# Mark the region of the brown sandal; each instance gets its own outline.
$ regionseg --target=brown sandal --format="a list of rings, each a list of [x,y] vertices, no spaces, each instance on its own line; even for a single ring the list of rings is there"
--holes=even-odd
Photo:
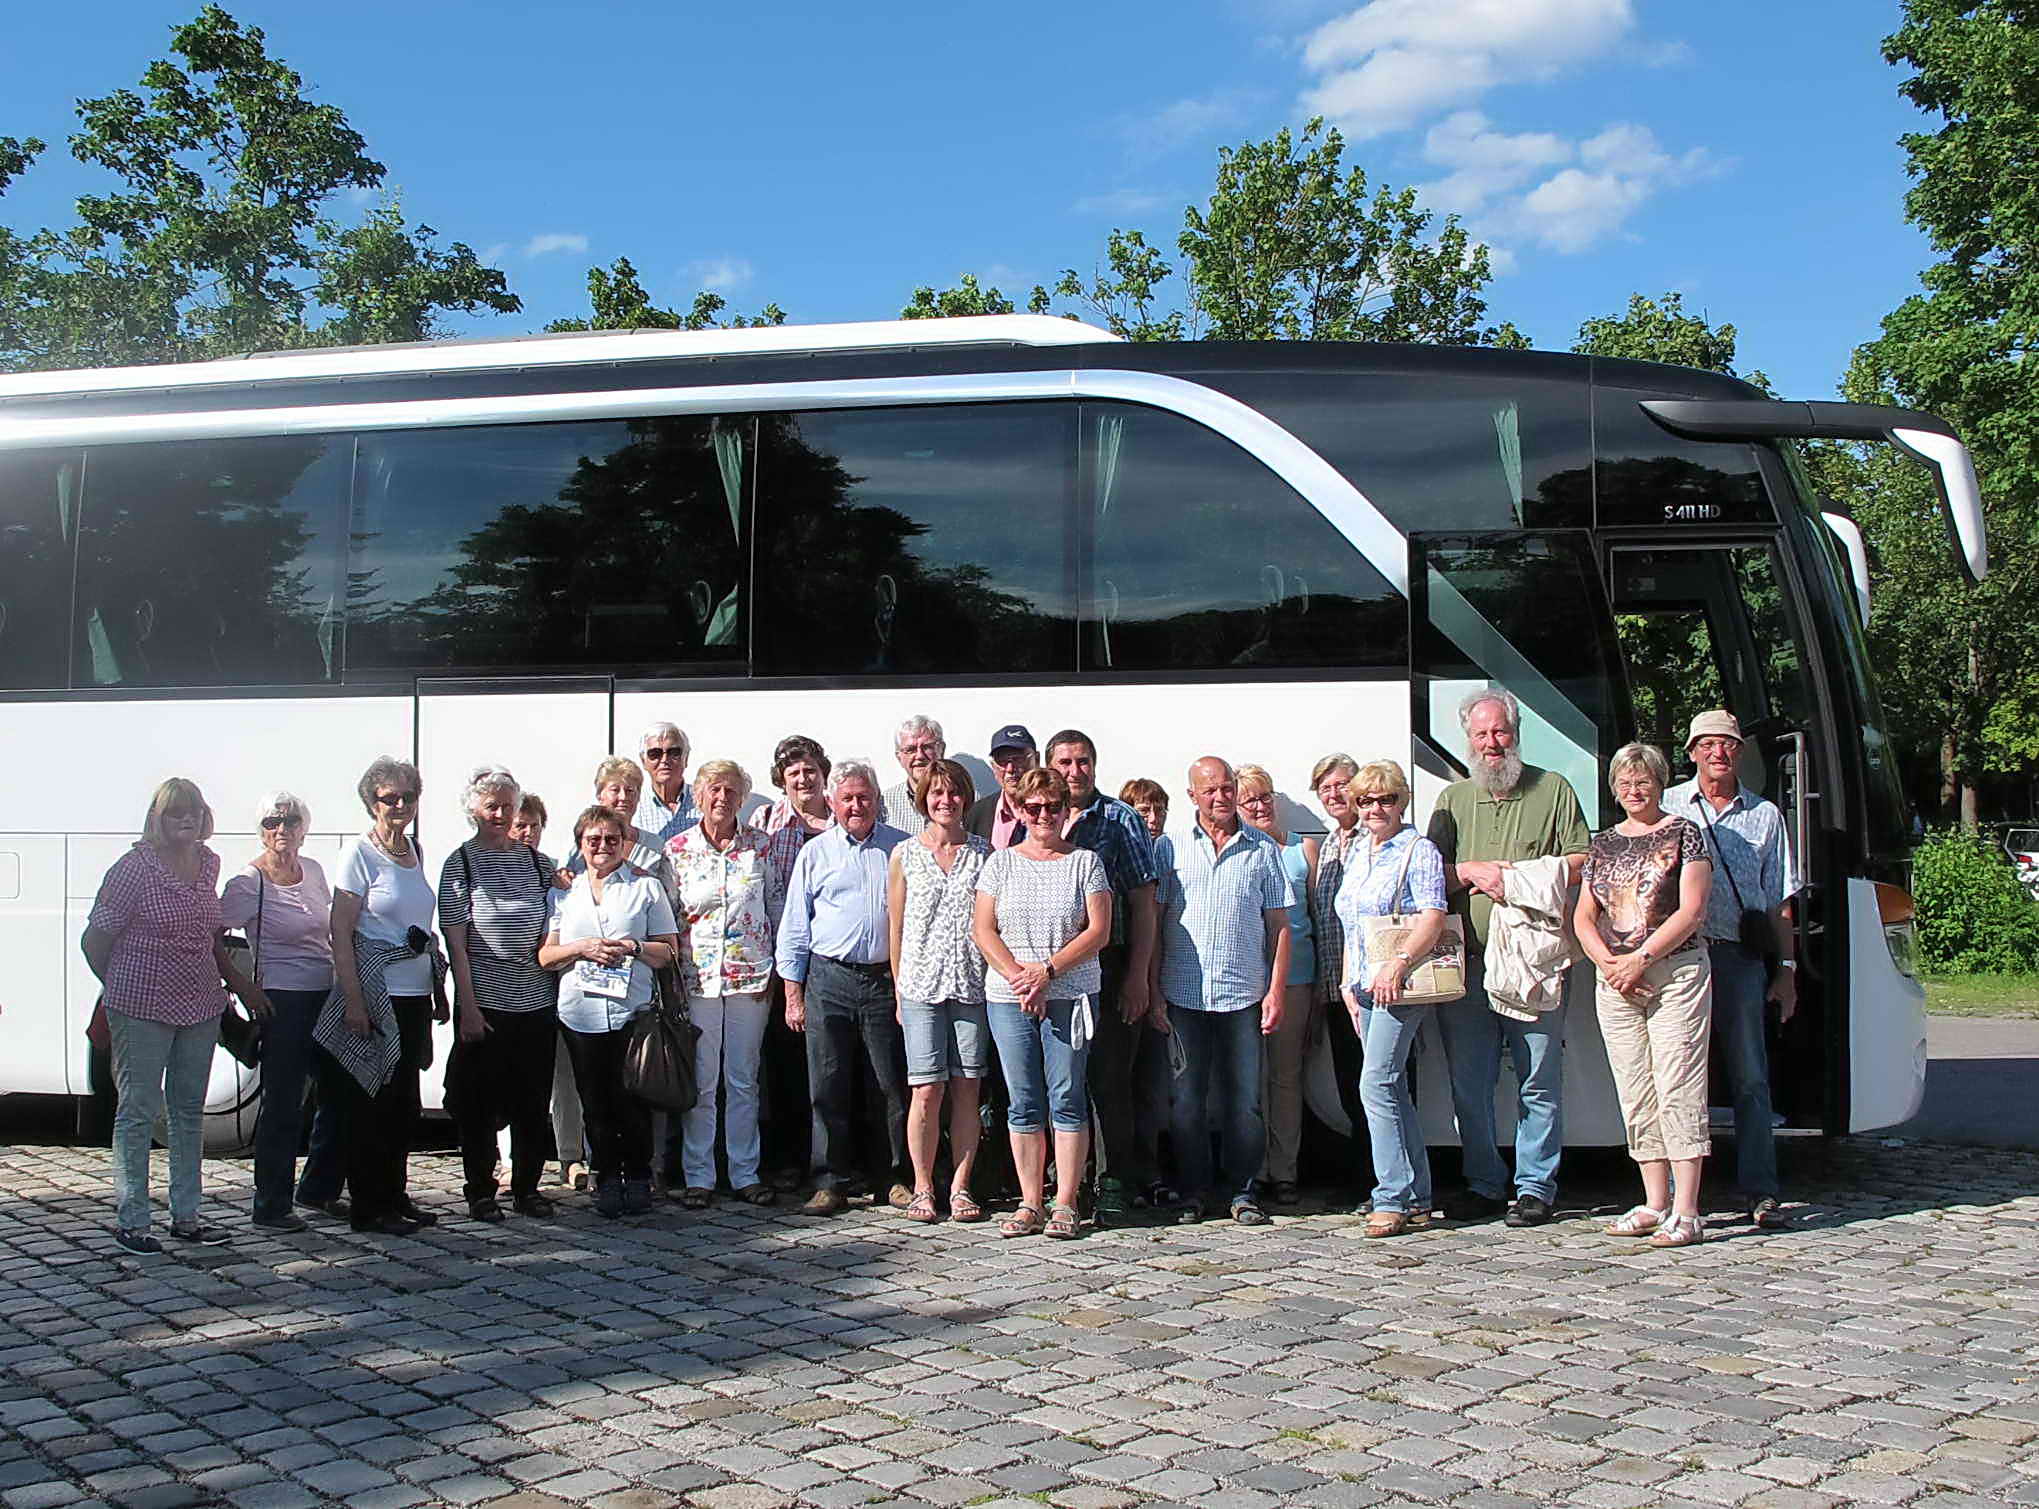
[[[1368,1238],[1387,1238],[1401,1235],[1408,1228],[1409,1222],[1407,1213],[1392,1211],[1375,1211],[1367,1216],[1364,1235]]]
[[[950,1200],[951,1220],[961,1223],[982,1223],[986,1218],[984,1209],[967,1191],[952,1189]]]
[[[1045,1219],[1040,1209],[1032,1205],[1022,1204],[1000,1226],[1000,1236],[1010,1238],[1039,1234],[1044,1229]]]
[[[1075,1207],[1056,1203],[1052,1208],[1045,1230],[1046,1236],[1059,1239],[1074,1239],[1080,1235],[1081,1227],[1080,1215]]]
[[[934,1224],[939,1218],[933,1189],[915,1191],[912,1200],[903,1212],[907,1219],[924,1224]]]

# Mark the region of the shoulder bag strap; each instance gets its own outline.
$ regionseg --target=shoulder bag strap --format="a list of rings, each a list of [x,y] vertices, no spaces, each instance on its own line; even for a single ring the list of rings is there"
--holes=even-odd
[[[1404,915],[1402,908],[1402,899],[1406,891],[1407,876],[1413,858],[1414,842],[1413,838],[1405,848],[1404,856],[1398,871],[1394,892],[1391,898],[1391,910],[1393,915],[1399,916]]]
[[[1748,910],[1714,828],[1708,802],[1703,793],[1695,789],[1692,800],[1702,814],[1702,824],[1709,837],[1720,868],[1726,876],[1735,897],[1738,912]]]
[[[266,895],[266,877],[258,866],[258,905],[251,945],[252,978],[256,984],[260,985],[261,947],[263,918]]]

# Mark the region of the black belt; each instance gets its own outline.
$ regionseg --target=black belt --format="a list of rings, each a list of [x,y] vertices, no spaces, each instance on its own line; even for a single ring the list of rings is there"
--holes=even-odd
[[[815,957],[839,968],[877,978],[889,979],[891,975],[891,967],[888,961],[865,963],[835,958],[830,956],[816,954]]]

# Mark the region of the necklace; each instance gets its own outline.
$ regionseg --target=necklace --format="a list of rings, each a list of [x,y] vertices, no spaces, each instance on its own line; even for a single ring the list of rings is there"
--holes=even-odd
[[[399,832],[395,843],[385,841],[378,829],[371,829],[370,836],[371,843],[394,861],[400,864],[407,863],[412,852],[410,841],[404,833]]]

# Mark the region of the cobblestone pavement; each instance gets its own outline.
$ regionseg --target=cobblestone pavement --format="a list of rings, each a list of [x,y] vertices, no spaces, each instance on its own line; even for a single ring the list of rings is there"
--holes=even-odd
[[[245,1225],[246,1163],[208,1164],[208,1213],[231,1221],[236,1243],[137,1261],[112,1249],[105,1153],[78,1148],[0,1148],[0,1497],[12,1509],[75,1504],[698,1506],[1047,1503],[1078,1509],[1173,1501],[1243,1509],[1279,1503],[1646,1506],[2039,1505],[2039,1155],[1863,1140],[1795,1150],[1786,1174],[1809,1200],[1793,1230],[1758,1235],[1721,1212],[1704,1247],[1671,1253],[1621,1245],[1583,1216],[1524,1233],[1486,1224],[1367,1243],[1350,1215],[1119,1230],[1068,1243],[1000,1240],[992,1226],[918,1228],[881,1209],[824,1221],[735,1205],[608,1224],[575,1198],[557,1221],[484,1226],[456,1217],[457,1159],[419,1154],[413,1184],[447,1219],[417,1239],[366,1238],[325,1222],[303,1236],[271,1237]]]

